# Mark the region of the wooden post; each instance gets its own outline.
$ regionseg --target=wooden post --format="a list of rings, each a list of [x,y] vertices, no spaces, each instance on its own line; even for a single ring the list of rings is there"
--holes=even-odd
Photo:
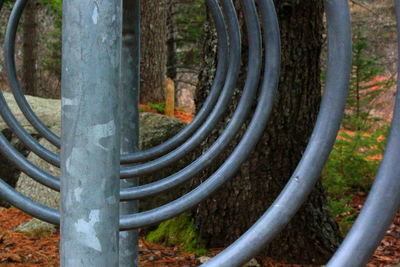
[[[172,79],[168,78],[166,78],[165,101],[165,115],[170,117],[174,117],[175,103],[175,87],[174,82]]]

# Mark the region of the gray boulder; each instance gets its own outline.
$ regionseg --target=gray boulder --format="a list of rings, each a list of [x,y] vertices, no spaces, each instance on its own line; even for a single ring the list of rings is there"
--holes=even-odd
[[[185,123],[177,119],[157,114],[151,113],[140,113],[140,126],[139,143],[141,149],[147,149],[160,144],[164,142],[176,134],[185,127]]]
[[[164,142],[175,135],[187,125],[179,120],[172,118],[151,113],[141,113],[140,120],[140,149],[146,149],[151,148]],[[165,204],[175,199],[184,193],[184,187],[182,186],[161,194],[155,197],[150,197],[140,202],[139,206],[140,210],[148,210]],[[182,169],[192,161],[192,157],[187,156],[168,167],[160,169],[159,171],[144,177],[140,177],[140,184],[147,184],[164,178]]]
[[[47,232],[52,234],[56,233],[57,229],[54,225],[44,222],[38,219],[35,218],[31,220],[18,226],[15,230],[15,232],[24,233]]]
[[[35,97],[27,96],[28,101],[39,118],[41,118],[48,127],[53,127],[59,123],[60,119],[60,101],[57,100],[45,99]],[[8,160],[4,156],[0,154],[0,177],[6,182],[14,188],[20,175],[20,171]],[[3,93],[10,109],[25,130],[37,139],[38,135],[23,115],[15,101],[13,95],[10,93]],[[29,151],[9,128],[0,116],[0,131],[17,150],[25,156],[28,156]],[[0,201],[0,206],[8,206],[7,203]]]
[[[60,100],[48,99],[41,98],[37,97],[27,96],[27,100],[39,118],[43,121],[46,126],[51,127],[56,126],[60,124],[60,119],[61,109]],[[36,134],[33,128],[26,119],[20,110],[14,99],[13,95],[11,93],[3,92],[4,96],[11,110],[20,123],[29,133]],[[0,117],[0,130],[1,132],[9,130],[8,127]]]
[[[258,267],[262,266],[257,262],[257,260],[253,258],[254,259],[252,259],[244,265],[242,266],[245,267]]]
[[[173,136],[186,126],[182,121],[157,114],[149,113],[140,113],[140,145],[143,150],[158,145]],[[59,203],[59,193],[48,188],[38,183],[26,175],[13,168],[12,165],[4,160],[0,159],[1,169],[12,169],[14,173],[13,175],[18,177],[18,181],[15,186],[17,190],[30,198],[42,204],[58,209]],[[60,133],[60,100],[51,100],[34,97],[28,97],[28,101],[37,114],[51,130],[58,134]],[[178,170],[188,163],[188,160],[183,159],[172,167],[163,169],[159,172],[153,175],[141,178],[141,183],[148,183],[166,176]],[[28,160],[40,168],[56,177],[60,177],[60,170],[41,159],[32,152],[27,155]],[[164,195],[160,198],[150,198],[150,201],[142,202],[141,208],[146,209],[158,206],[175,198],[180,190],[170,194]],[[35,132],[21,113],[10,95],[6,93],[6,98],[9,100],[11,108],[26,130],[31,133]],[[59,150],[41,137],[38,142],[55,153],[59,154]],[[9,131],[8,127],[1,120],[0,127],[4,131]],[[20,142],[14,137],[10,138],[16,142]],[[25,154],[30,151],[24,151]],[[0,177],[4,179],[5,175]]]
[[[17,191],[34,200],[42,204],[53,208],[58,209],[59,205],[59,193],[47,187],[42,185],[31,178],[24,173],[20,173],[16,186]],[[33,164],[56,177],[60,177],[60,169],[50,164],[43,160],[33,152],[30,152],[27,158]],[[59,150],[43,138],[39,139],[39,143],[54,153],[59,154]],[[60,130],[60,126],[55,126],[50,129],[59,135]]]

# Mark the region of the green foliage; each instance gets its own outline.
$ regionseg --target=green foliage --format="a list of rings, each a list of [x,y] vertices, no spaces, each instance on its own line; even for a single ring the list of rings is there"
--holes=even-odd
[[[206,21],[206,12],[205,1],[195,0],[180,1],[174,4],[175,6],[173,23],[176,30],[176,35],[175,39],[176,45],[176,53],[178,66],[186,66],[184,67],[198,66],[201,62],[202,45],[204,42],[204,21]]]
[[[30,231],[23,231],[19,232],[22,233],[30,237],[31,238],[38,240],[38,239],[47,238],[51,237],[53,234],[51,231],[44,229],[34,229]]]
[[[57,13],[57,17],[59,15],[61,15],[62,9],[62,0],[39,0],[44,4],[49,5],[49,6],[53,11]]]
[[[147,104],[150,108],[154,110],[158,113],[163,114],[165,113],[165,103],[154,103],[148,102]]]
[[[350,133],[342,132],[336,142],[333,150],[322,174],[323,178],[323,184],[328,194],[328,201],[331,211],[332,216],[338,219],[340,228],[343,234],[347,232],[355,216],[354,212],[348,203],[352,200],[353,194],[359,192],[368,192],[371,186],[378,169],[381,156],[384,150],[387,127],[384,127],[370,134],[358,131]]]
[[[149,233],[146,238],[149,242],[158,243],[162,243],[168,246],[179,246],[188,252],[193,253],[197,255],[203,255],[209,252],[206,250],[203,242],[198,236],[194,229],[194,219],[188,213],[184,213],[179,216],[170,220],[164,222],[159,225],[157,229]]]
[[[342,235],[346,235],[347,233],[350,229],[356,217],[356,212],[349,204],[350,200],[351,202],[351,197],[347,197],[342,199],[337,199],[329,198],[328,200],[328,204],[330,208],[331,215],[337,220],[339,225],[339,229],[342,234]]]
[[[370,134],[359,132],[350,133],[342,132],[336,142],[328,162],[325,167],[323,174],[327,188],[329,194],[340,199],[351,193],[360,191],[365,192],[369,190],[377,171],[381,156],[384,150],[384,143],[385,128]]]
[[[7,0],[5,1],[4,2],[4,7],[11,8],[12,8],[13,5],[15,1]]]
[[[337,139],[329,159],[322,173],[323,179],[323,183],[328,195],[328,202],[332,216],[334,216],[339,223],[340,230],[344,235],[349,230],[356,216],[356,211],[349,205],[355,193],[360,192],[368,192],[376,175],[385,143],[385,137],[387,133],[387,127],[382,127],[373,131],[380,119],[373,116],[370,111],[380,109],[383,103],[377,104],[375,100],[386,89],[393,84],[393,80],[378,81],[377,76],[383,73],[383,69],[379,66],[377,57],[371,56],[369,49],[369,43],[360,30],[355,34],[353,48],[353,66],[348,99],[342,126],[343,130]]]

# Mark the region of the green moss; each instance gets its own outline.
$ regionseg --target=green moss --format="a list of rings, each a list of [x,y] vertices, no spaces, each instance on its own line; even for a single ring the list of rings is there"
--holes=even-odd
[[[147,102],[147,105],[151,108],[157,112],[161,114],[164,114],[165,112],[165,103],[155,103]]]
[[[46,229],[33,229],[35,230],[25,231],[20,231],[18,232],[26,235],[31,238],[36,239],[48,238],[52,236],[53,234],[52,232]]]
[[[197,255],[203,255],[209,253],[205,248],[204,243],[199,237],[194,229],[194,219],[188,213],[184,213],[179,216],[170,220],[164,222],[159,225],[157,229],[149,233],[146,238],[149,242],[156,243],[160,243],[164,244],[168,246],[179,246],[187,252],[196,254]]]

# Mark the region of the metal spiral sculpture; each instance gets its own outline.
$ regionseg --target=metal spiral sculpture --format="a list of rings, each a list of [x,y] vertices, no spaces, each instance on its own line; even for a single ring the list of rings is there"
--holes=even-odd
[[[118,232],[152,225],[174,217],[190,209],[209,196],[235,174],[260,139],[270,116],[279,79],[280,61],[280,40],[277,16],[272,0],[241,0],[249,46],[247,75],[241,98],[229,123],[214,144],[191,164],[179,171],[158,181],[138,186],[135,182],[136,177],[154,172],[173,164],[200,145],[223,117],[229,105],[240,72],[241,52],[241,37],[239,21],[232,0],[205,0],[214,21],[218,39],[217,68],[209,95],[193,122],[165,143],[144,151],[136,151],[138,131],[138,100],[140,25],[139,0],[132,0],[135,6],[129,11],[121,1],[109,0],[98,1],[64,0],[63,8],[62,105],[62,134],[61,138],[45,126],[35,114],[24,97],[15,66],[15,41],[19,21],[28,0],[17,0],[12,10],[7,27],[4,48],[7,75],[16,101],[25,116],[39,134],[62,151],[60,156],[45,148],[24,129],[11,112],[0,90],[0,114],[18,138],[34,153],[56,167],[61,167],[62,177],[55,177],[32,164],[0,134],[0,151],[23,172],[40,183],[61,192],[61,211],[41,205],[22,195],[0,179],[0,197],[20,209],[42,220],[55,224],[61,224],[61,266],[135,266],[135,252],[131,248],[120,247],[128,256],[118,258]],[[254,256],[284,228],[310,194],[331,151],[340,127],[348,92],[352,53],[350,16],[347,0],[325,0],[328,34],[328,63],[326,84],[318,118],[306,151],[288,183],[275,201],[255,224],[235,242],[203,266],[241,266]],[[400,204],[400,96],[397,95],[395,113],[385,155],[367,201],[352,229],[327,266],[364,266],[378,245]],[[206,168],[224,151],[245,123],[255,98],[257,107],[243,137],[230,156],[206,181],[190,192],[167,204],[144,212],[129,214],[119,210],[120,203],[129,208],[129,201],[142,199],[160,194],[187,181]],[[400,15],[400,1],[396,0],[396,12]],[[256,95],[262,73],[261,91]]]

